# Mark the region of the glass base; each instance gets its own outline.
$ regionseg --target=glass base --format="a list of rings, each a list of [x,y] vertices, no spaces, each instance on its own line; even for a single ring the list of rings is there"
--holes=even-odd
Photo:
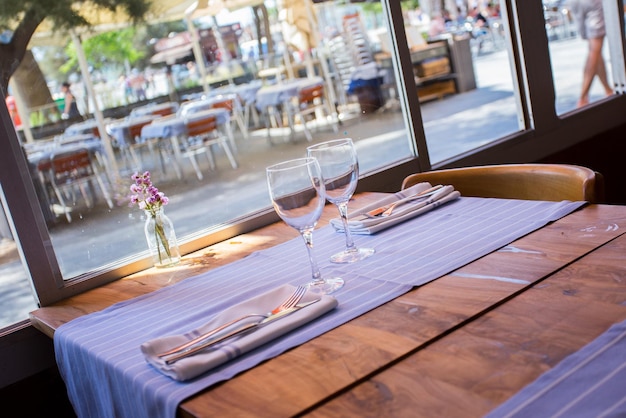
[[[330,257],[330,261],[334,263],[351,263],[362,260],[369,257],[375,253],[375,250],[371,248],[357,248],[353,250],[346,250],[342,252],[335,254]]]
[[[334,292],[342,288],[344,284],[344,280],[338,277],[333,277],[331,278],[325,278],[317,281],[313,281],[307,284],[308,289],[320,294],[329,294]]]

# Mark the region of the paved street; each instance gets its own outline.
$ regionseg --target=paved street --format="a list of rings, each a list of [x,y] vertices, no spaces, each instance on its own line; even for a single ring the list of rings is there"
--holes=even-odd
[[[218,154],[218,170],[208,175],[201,183],[192,174],[191,167],[186,167],[186,180],[175,183],[172,170],[164,175],[155,169],[154,178],[156,185],[172,199],[166,210],[175,225],[178,236],[182,237],[198,229],[198,225],[213,225],[226,222],[236,214],[250,213],[269,204],[265,182],[264,168],[274,162],[302,156],[307,143],[303,135],[298,134],[295,141],[267,140],[265,130],[257,130],[249,139],[237,138],[239,169],[233,171]],[[474,63],[478,89],[423,104],[422,109],[426,135],[432,161],[436,162],[519,130],[515,102],[507,55],[503,50],[476,57]],[[69,224],[62,222],[51,230],[52,239],[65,277],[74,275],[132,253],[146,250],[140,210],[122,205],[111,210],[102,204],[78,217],[76,221]],[[356,141],[362,173],[373,169],[382,161],[390,162],[409,155],[410,151],[402,114],[398,109],[391,108],[383,112],[368,115],[348,114],[340,128],[338,135],[352,137]],[[557,111],[561,113],[575,107],[587,45],[578,38],[551,43],[551,49],[557,94]],[[12,261],[0,265],[0,328],[26,318],[28,312],[36,308],[20,260],[14,257]],[[314,142],[320,142],[338,136],[327,126],[314,130]],[[602,89],[596,83],[592,92],[592,100],[602,96]],[[124,183],[115,188],[121,193],[125,193],[131,180],[125,178]]]

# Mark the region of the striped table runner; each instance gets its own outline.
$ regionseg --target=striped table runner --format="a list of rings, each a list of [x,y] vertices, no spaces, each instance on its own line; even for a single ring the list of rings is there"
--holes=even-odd
[[[583,348],[561,361],[556,367],[546,372],[536,380],[488,415],[488,418],[521,417],[565,417],[569,418],[610,417],[626,417],[626,321],[614,325],[606,332]]]
[[[323,275],[336,275],[345,279],[346,285],[335,294],[340,306],[323,317],[190,381],[178,383],[148,365],[139,349],[141,343],[161,336],[179,334],[198,327],[220,311],[260,293],[287,283],[297,285],[309,281],[310,269],[303,240],[298,238],[165,288],[76,319],[58,328],[54,337],[56,360],[78,417],[174,417],[179,402],[218,382],[229,379],[239,373],[330,330],[409,291],[413,287],[427,283],[501,247],[530,232],[575,210],[585,202],[545,202],[497,199],[460,198],[435,210],[374,235],[355,237],[356,244],[375,248],[377,254],[361,262],[347,265],[331,264],[328,260],[331,254],[344,249],[345,237],[328,226],[314,232],[317,258]]]

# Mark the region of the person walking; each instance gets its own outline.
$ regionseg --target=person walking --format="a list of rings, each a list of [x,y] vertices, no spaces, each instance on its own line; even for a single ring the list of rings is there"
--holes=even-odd
[[[67,82],[63,82],[61,89],[64,96],[64,106],[62,115],[62,119],[72,119],[81,116],[76,102],[75,98],[71,92],[70,88],[70,84]]]
[[[604,88],[607,96],[613,94],[613,90],[608,81],[604,59],[602,55],[603,42],[606,34],[604,17],[602,4],[602,0],[569,0],[569,6],[573,16],[576,21],[579,33],[582,39],[588,40],[588,53],[583,72],[583,77],[581,93],[578,100],[577,107],[583,106],[589,104],[589,93],[593,80],[597,76]]]

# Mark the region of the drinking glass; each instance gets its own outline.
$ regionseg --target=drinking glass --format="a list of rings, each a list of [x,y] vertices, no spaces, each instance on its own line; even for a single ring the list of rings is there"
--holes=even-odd
[[[320,293],[326,294],[331,293],[342,287],[344,282],[342,278],[322,278],[320,271],[313,253],[312,233],[323,211],[325,200],[325,191],[319,164],[316,159],[307,157],[283,162],[267,167],[266,172],[270,197],[275,210],[285,223],[299,231],[305,242],[312,271],[312,280],[308,283],[308,287]]]
[[[335,263],[352,263],[366,258],[374,254],[375,250],[371,248],[359,248],[355,245],[348,226],[348,203],[356,188],[359,174],[357,155],[353,142],[349,137],[325,142],[307,147],[307,155],[317,159],[322,171],[326,193],[326,199],[337,206],[343,223],[346,240],[346,246],[345,250],[331,256],[331,261]]]

